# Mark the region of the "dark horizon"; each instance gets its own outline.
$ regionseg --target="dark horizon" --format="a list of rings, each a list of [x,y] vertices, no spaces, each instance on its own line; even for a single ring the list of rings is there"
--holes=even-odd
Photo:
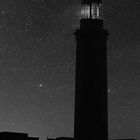
[[[40,140],[39,137],[32,137],[27,134],[29,133],[25,133],[13,132],[8,132],[4,131],[6,132],[0,132],[0,139],[2,140],[6,140],[4,139],[9,140],[9,139],[20,140],[18,139],[22,140]],[[61,140],[75,140],[71,137],[64,137],[50,138],[47,137],[43,139],[46,140],[56,140],[54,139],[58,140],[56,139]],[[128,138],[124,139],[108,139],[111,140],[136,140],[138,139],[130,138],[126,139]]]

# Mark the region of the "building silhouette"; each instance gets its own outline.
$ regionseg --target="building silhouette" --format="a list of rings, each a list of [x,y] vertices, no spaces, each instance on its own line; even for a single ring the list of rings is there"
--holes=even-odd
[[[68,137],[58,137],[60,138],[56,138],[55,140],[74,140],[74,138]],[[55,139],[48,138],[46,139],[49,140],[54,140]]]
[[[9,132],[0,132],[0,140],[39,140],[39,138],[33,137],[28,137],[28,134],[27,133],[23,133]]]
[[[135,139],[109,139],[112,140],[137,140]]]

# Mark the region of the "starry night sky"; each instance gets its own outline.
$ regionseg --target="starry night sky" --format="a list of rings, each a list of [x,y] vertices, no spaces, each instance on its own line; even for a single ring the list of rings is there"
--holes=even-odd
[[[75,54],[76,44],[74,36],[72,34],[79,25],[79,20],[80,0],[8,0],[1,0],[0,3],[0,131],[10,131],[25,132],[32,136],[45,137],[73,136],[74,117],[74,108],[75,62]],[[108,29],[111,34],[108,40],[108,86],[109,138],[140,138],[140,55],[140,2],[137,0],[104,0],[104,12],[105,28]]]

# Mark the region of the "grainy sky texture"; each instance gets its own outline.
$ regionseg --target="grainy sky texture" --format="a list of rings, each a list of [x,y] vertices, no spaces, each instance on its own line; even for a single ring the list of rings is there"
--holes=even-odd
[[[75,55],[76,43],[72,34],[79,25],[79,20],[80,0],[8,0],[1,0],[0,3],[0,131],[9,131],[26,132],[33,136],[46,137],[73,136],[74,95],[75,63]],[[105,28],[108,29],[111,34],[108,40],[108,81],[109,85],[108,89],[109,105],[109,138],[136,138],[140,139],[140,7],[140,2],[137,0],[104,0],[104,12]]]

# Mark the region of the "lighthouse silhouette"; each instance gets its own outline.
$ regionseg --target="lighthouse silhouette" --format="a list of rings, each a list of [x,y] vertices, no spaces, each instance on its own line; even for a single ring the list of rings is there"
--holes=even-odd
[[[80,28],[75,31],[76,43],[77,43],[76,50],[76,69],[75,92],[75,111],[74,134],[74,138],[77,140],[93,140],[98,138],[98,140],[108,140],[108,124],[107,101],[107,39],[109,34],[107,30],[103,26],[103,21],[102,17],[103,13],[102,8],[102,0],[83,0],[81,6],[81,11]]]
[[[107,41],[109,33],[103,26],[103,22],[102,15],[103,14],[102,7],[102,0],[82,0],[81,6],[80,17],[80,28],[75,31],[74,34],[76,38],[76,66],[75,89],[75,94],[74,127],[74,138],[69,138],[61,137],[56,139],[63,140],[108,140],[108,119],[107,88]],[[47,140],[52,140],[51,138]]]

